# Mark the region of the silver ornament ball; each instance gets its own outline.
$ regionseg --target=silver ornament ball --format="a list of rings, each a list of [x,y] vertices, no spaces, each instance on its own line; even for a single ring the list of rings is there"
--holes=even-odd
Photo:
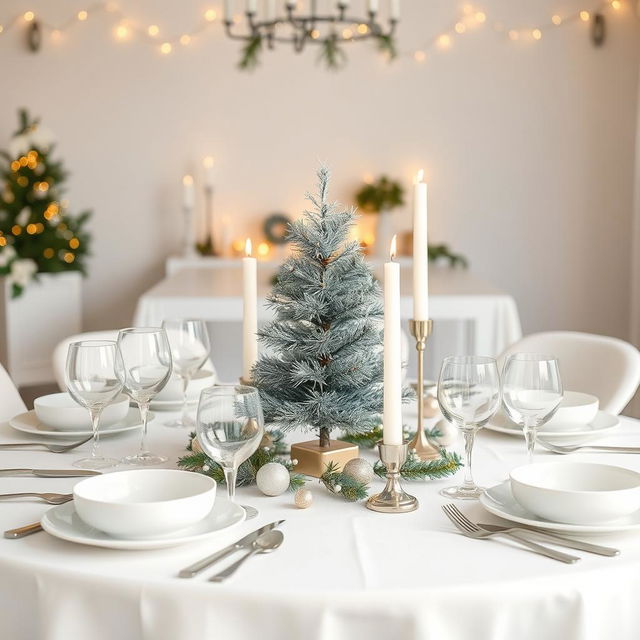
[[[277,496],[282,494],[288,489],[290,482],[290,476],[289,472],[285,466],[276,462],[272,462],[266,464],[259,469],[256,475],[256,484],[261,492],[268,496]]]
[[[313,500],[313,496],[310,490],[304,488],[300,488],[295,492],[294,499],[295,506],[301,509],[305,509],[312,505]]]
[[[439,430],[442,435],[436,438],[435,441],[442,447],[446,447],[455,443],[459,436],[459,433],[457,427],[443,418],[436,423],[435,428]]]
[[[365,484],[369,484],[374,476],[374,471],[372,465],[366,460],[362,458],[355,458],[348,461],[343,468],[343,472],[358,482]]]

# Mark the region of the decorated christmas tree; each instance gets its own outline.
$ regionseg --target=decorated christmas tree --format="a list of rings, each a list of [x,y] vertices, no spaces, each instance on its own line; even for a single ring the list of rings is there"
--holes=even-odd
[[[86,211],[74,217],[67,212],[67,202],[62,198],[64,181],[67,175],[60,160],[53,159],[54,142],[53,135],[36,119],[32,119],[24,109],[19,114],[19,127],[11,140],[7,151],[0,151],[0,155],[6,162],[0,165],[0,178],[3,184],[0,200],[0,275],[6,275],[12,285],[14,297],[19,295],[31,279],[39,273],[51,273],[74,270],[85,273],[85,261],[89,248],[90,236],[84,229],[91,212]]]
[[[282,430],[303,430],[318,433],[320,449],[332,448],[330,434],[335,428],[350,434],[368,432],[379,423],[382,410],[382,325],[383,309],[380,288],[365,262],[357,242],[348,241],[350,230],[355,221],[354,210],[342,210],[327,201],[329,174],[324,168],[318,172],[319,184],[317,196],[307,195],[313,207],[291,226],[289,236],[294,253],[280,268],[269,301],[277,317],[258,333],[268,352],[258,360],[254,373],[255,383],[260,391],[266,420]]]

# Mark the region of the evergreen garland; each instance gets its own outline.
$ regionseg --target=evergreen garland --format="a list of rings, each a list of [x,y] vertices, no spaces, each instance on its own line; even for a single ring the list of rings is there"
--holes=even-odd
[[[340,437],[339,440],[355,444],[363,448],[370,449],[374,448],[383,438],[383,429],[380,424],[370,431],[365,433],[346,434]],[[436,427],[431,429],[425,428],[424,431],[428,440],[435,440],[443,435],[441,431]],[[415,435],[415,431],[411,431],[404,429],[403,434],[404,440],[412,440]]]
[[[350,476],[342,472],[336,463],[330,462],[326,467],[325,471],[319,479],[330,492],[343,498],[348,501],[353,502],[361,500],[368,496],[368,485],[359,482]]]
[[[454,474],[463,466],[459,455],[454,452],[448,452],[444,449],[440,449],[440,458],[428,461],[423,461],[413,453],[410,452],[400,471],[401,477],[407,481],[417,480],[436,479],[446,477]],[[386,473],[386,467],[381,461],[377,461],[374,466],[374,471],[377,476],[381,477],[385,477]]]

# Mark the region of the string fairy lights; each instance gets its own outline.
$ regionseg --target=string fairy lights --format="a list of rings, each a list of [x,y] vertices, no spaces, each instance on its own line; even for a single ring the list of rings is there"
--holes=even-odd
[[[25,27],[38,34],[43,33],[54,44],[60,41],[65,33],[78,24],[85,24],[100,16],[110,22],[114,40],[120,42],[136,39],[151,46],[163,57],[171,56],[180,48],[188,47],[199,37],[213,33],[212,27],[221,27],[215,31],[221,35],[223,26],[218,8],[210,6],[203,9],[193,29],[171,36],[165,35],[157,21],[142,22],[126,15],[117,3],[112,0],[101,0],[75,12],[61,24],[52,24],[31,10],[26,10],[7,22],[0,22],[0,38],[11,30]],[[492,22],[493,30],[508,42],[540,42],[547,31],[575,24],[585,23],[597,26],[597,21],[602,22],[602,13],[608,10],[619,12],[625,4],[633,4],[631,0],[605,0],[564,15],[556,12],[540,23],[528,26],[508,26],[501,22]],[[419,64],[423,64],[432,58],[429,53],[433,48],[443,52],[454,48],[456,39],[490,23],[486,9],[467,3],[461,6],[454,20],[444,29],[436,33],[430,40],[415,48],[398,52],[398,57],[408,58]],[[366,34],[368,28],[366,24],[355,24],[344,28],[338,37],[346,41]],[[39,46],[39,42],[30,47],[35,51]],[[319,34],[310,33],[311,38],[318,38]]]

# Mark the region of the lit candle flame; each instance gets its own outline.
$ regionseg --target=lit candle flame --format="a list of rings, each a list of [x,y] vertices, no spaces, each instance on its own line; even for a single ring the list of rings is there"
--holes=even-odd
[[[185,175],[183,178],[183,185],[187,186],[189,185],[193,185],[193,177],[190,175]]]
[[[396,258],[397,250],[397,235],[394,235],[391,241],[390,248],[390,258],[392,261]]]
[[[415,179],[415,184],[418,184],[424,181],[424,171],[425,170],[421,169],[417,172]]]
[[[203,160],[203,166],[206,168],[212,168],[214,164],[214,158],[211,156],[206,156]]]
[[[251,257],[252,253],[252,245],[251,240],[250,238],[246,238],[245,245],[245,256],[247,257]]]

